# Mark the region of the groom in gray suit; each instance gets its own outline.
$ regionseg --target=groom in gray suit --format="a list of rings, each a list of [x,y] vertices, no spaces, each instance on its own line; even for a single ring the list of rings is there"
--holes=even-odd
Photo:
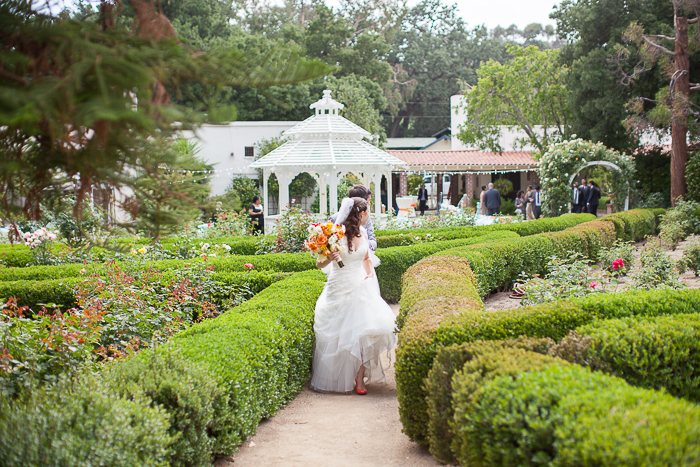
[[[370,202],[372,191],[362,185],[354,185],[349,191],[348,196],[349,198],[358,197],[367,200],[368,204],[371,206]],[[377,243],[372,222],[370,217],[365,225],[368,237],[369,247],[372,251],[376,251],[377,247]],[[335,223],[337,217],[337,213],[331,216],[329,220]],[[369,209],[370,213],[371,209]]]

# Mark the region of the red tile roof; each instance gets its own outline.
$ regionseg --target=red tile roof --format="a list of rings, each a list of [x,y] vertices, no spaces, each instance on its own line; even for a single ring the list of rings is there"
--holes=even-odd
[[[502,154],[472,150],[432,151],[411,150],[395,151],[388,151],[388,153],[408,164],[411,169],[416,171],[427,170],[439,170],[474,171],[537,168],[538,164],[527,151],[509,151]]]

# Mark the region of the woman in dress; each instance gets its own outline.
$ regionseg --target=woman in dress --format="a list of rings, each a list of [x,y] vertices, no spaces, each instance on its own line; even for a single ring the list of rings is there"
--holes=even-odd
[[[532,189],[530,186],[527,188],[527,192],[525,196],[526,204],[526,220],[530,221],[535,219],[534,213],[532,207],[533,202],[534,204],[534,197],[532,194]]]
[[[253,196],[253,203],[249,207],[249,213],[253,226],[254,232],[264,236],[264,220],[263,207],[261,204],[261,200],[259,196]]]
[[[524,216],[526,216],[527,201],[524,194],[523,190],[519,190],[517,193],[516,199],[515,200],[515,204],[516,210],[520,211],[523,215]]]
[[[487,186],[482,186],[482,191],[480,194],[480,214],[486,216],[488,215],[488,210],[486,206],[485,199],[485,194],[487,190]]]
[[[320,258],[316,265],[320,269],[328,268],[328,278],[323,291],[316,304],[314,329],[316,337],[311,384],[312,389],[323,392],[350,392],[354,387],[359,395],[367,394],[365,384],[385,382],[384,371],[379,360],[381,353],[390,351],[396,346],[395,317],[390,307],[381,297],[366,233],[363,227],[369,217],[368,202],[362,198],[345,198],[335,223],[345,226],[346,235],[342,240],[341,253],[335,252],[325,259]],[[337,260],[342,260],[344,267],[339,267]]]

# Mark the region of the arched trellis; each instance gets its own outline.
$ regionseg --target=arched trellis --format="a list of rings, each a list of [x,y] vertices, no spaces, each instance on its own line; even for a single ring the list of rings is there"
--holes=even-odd
[[[606,161],[593,161],[585,164],[578,168],[576,172],[572,174],[569,180],[569,186],[572,185],[576,177],[580,172],[582,170],[588,167],[599,165],[601,165],[612,168],[618,171],[624,175],[624,173],[621,168],[617,165],[613,163]],[[627,192],[624,207],[625,211],[629,210],[629,201],[630,187],[629,180],[626,180],[627,186]]]

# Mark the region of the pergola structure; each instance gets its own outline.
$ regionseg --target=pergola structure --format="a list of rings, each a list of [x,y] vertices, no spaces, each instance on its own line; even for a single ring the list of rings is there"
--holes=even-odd
[[[345,106],[332,99],[330,90],[325,90],[321,100],[309,106],[315,110],[315,114],[282,134],[288,141],[255,162],[250,167],[263,170],[263,200],[268,201],[268,182],[271,175],[275,174],[279,184],[279,208],[289,205],[289,186],[296,176],[302,173],[307,173],[315,179],[319,186],[320,202],[320,213],[325,215],[328,196],[331,214],[338,211],[338,199],[337,190],[339,182],[349,173],[354,173],[366,187],[373,182],[377,193],[374,193],[375,213],[381,214],[381,198],[379,194],[382,178],[386,177],[388,199],[392,199],[392,171],[404,170],[408,168],[404,162],[368,142],[373,137],[370,133],[339,115],[339,111]],[[264,215],[269,216],[267,201],[264,205]]]

